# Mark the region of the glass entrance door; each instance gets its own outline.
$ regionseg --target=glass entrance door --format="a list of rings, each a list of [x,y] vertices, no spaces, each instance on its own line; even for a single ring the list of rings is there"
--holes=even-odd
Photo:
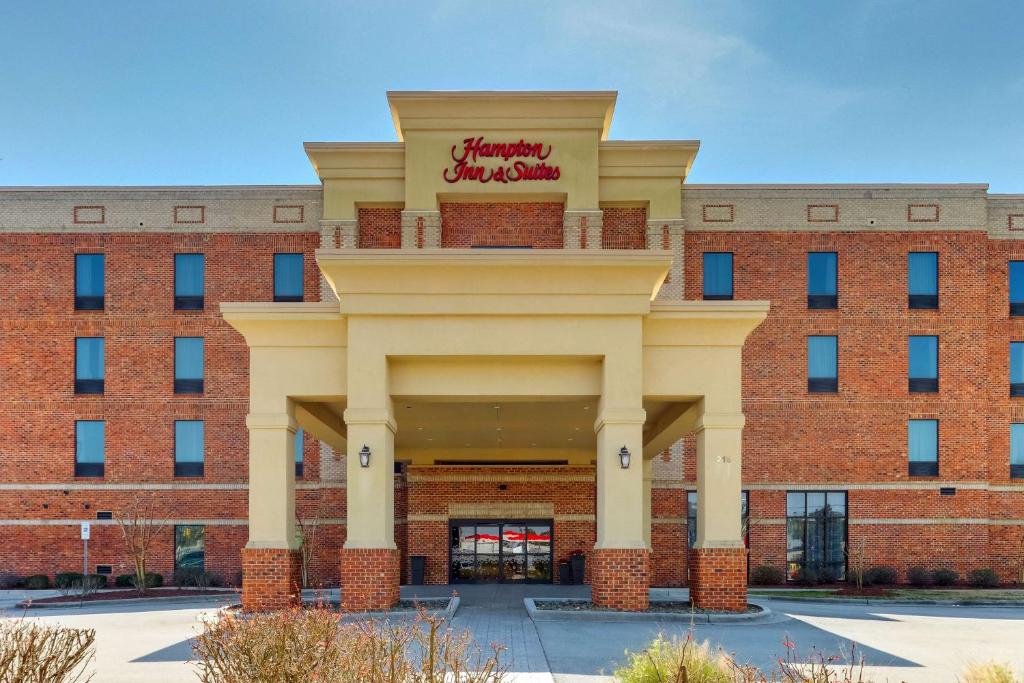
[[[450,522],[450,583],[522,582],[550,583],[552,579],[552,524],[550,520],[531,521],[527,520],[492,521],[460,520]]]

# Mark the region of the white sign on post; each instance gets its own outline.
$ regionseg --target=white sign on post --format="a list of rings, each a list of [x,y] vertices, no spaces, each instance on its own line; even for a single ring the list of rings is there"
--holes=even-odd
[[[91,527],[91,523],[87,522],[81,522],[81,540],[89,540],[90,536]]]

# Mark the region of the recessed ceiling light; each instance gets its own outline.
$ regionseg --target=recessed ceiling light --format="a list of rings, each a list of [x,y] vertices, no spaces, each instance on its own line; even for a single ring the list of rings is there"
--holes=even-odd
[[[578,426],[574,428],[576,429],[574,430],[579,431],[580,429],[580,427]]]
[[[424,429],[421,425],[420,427],[417,427],[417,429],[418,431],[422,431]]]
[[[584,406],[583,409],[585,410],[589,410],[590,408],[590,406]]]
[[[568,438],[568,442],[569,440],[570,442],[573,441],[573,438],[569,437],[571,438]]]
[[[502,432],[502,427],[498,426],[497,428],[496,426],[496,430],[500,432],[501,430]]]

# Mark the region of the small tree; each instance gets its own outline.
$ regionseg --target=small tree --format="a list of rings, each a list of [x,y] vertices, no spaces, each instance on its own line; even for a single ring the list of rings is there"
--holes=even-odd
[[[309,588],[309,572],[319,545],[318,540],[320,526],[319,513],[312,518],[303,519],[296,511],[296,530],[299,537],[301,566],[301,579],[303,588]]]
[[[858,591],[863,591],[864,583],[864,577],[867,570],[866,541],[864,538],[859,538],[853,543],[848,545],[847,551],[847,555],[849,571],[853,578]]]
[[[158,523],[153,516],[153,500],[151,496],[144,497],[140,494],[136,494],[123,509],[117,511],[114,516],[123,537],[127,553],[131,558],[135,569],[134,585],[141,595],[146,589],[147,557],[151,546],[156,537],[165,530],[165,525]]]

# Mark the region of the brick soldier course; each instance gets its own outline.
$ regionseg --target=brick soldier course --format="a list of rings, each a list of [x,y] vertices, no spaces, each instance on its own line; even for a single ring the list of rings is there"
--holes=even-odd
[[[205,527],[205,568],[231,582],[244,573],[243,601],[251,608],[276,609],[292,603],[302,576],[297,552],[246,546],[248,533],[250,358],[246,340],[221,316],[221,302],[272,302],[274,253],[302,252],[304,301],[335,301],[317,265],[316,249],[415,251],[491,247],[671,253],[672,264],[656,303],[698,302],[703,298],[703,253],[733,253],[733,299],[771,301],[767,319],[748,336],[742,350],[742,488],[749,496],[748,549],[689,548],[687,494],[697,489],[697,444],[686,435],[648,459],[651,475],[649,550],[598,547],[598,474],[592,459],[544,455],[558,464],[521,467],[514,462],[454,465],[395,455],[393,548],[347,548],[350,456],[307,431],[295,497],[298,516],[317,530],[309,574],[312,585],[344,585],[347,608],[377,609],[397,600],[397,584],[411,578],[411,556],[426,556],[426,582],[449,581],[450,519],[550,519],[554,582],[558,563],[582,549],[596,601],[620,609],[643,609],[647,586],[690,586],[696,602],[715,609],[742,609],[748,568],[768,565],[793,575],[787,554],[787,494],[807,491],[845,493],[845,547],[863,550],[868,565],[947,567],[960,573],[991,566],[1004,582],[1019,580],[1024,534],[1024,482],[1010,475],[1010,424],[1024,422],[1023,398],[1010,397],[1010,342],[1024,340],[1024,319],[1009,314],[1009,262],[1024,259],[1024,195],[992,195],[984,185],[680,185],[678,217],[657,216],[643,200],[576,206],[538,181],[526,196],[505,196],[506,187],[488,186],[480,198],[452,191],[428,207],[375,198],[343,218],[325,213],[324,193],[336,183],[324,174],[324,186],[132,188],[0,188],[0,299],[6,311],[0,330],[0,519],[0,572],[50,574],[81,570],[80,522],[94,523],[89,564],[118,574],[130,571],[114,522],[96,515],[122,509],[139,491],[150,498],[167,530],[155,543],[149,566],[169,577],[175,569],[174,525]],[[807,391],[806,337],[831,334],[838,338],[838,393],[818,394]],[[939,391],[922,395],[907,391],[907,336],[939,337]],[[818,311],[807,307],[807,254],[816,250],[838,254],[838,308]],[[174,310],[174,253],[205,254],[205,305],[202,311]],[[938,253],[938,309],[910,309],[907,303],[907,254],[922,251]],[[105,254],[105,305],[102,311],[74,310],[74,254]],[[203,477],[174,477],[174,420],[205,421],[205,464]],[[204,392],[175,395],[173,339],[185,335],[205,338]],[[909,418],[939,420],[938,476],[911,476],[907,467]],[[105,420],[105,464],[103,477],[75,477],[75,420]],[[74,394],[75,338],[105,338],[104,394]],[[404,407],[395,406],[401,436]]]

